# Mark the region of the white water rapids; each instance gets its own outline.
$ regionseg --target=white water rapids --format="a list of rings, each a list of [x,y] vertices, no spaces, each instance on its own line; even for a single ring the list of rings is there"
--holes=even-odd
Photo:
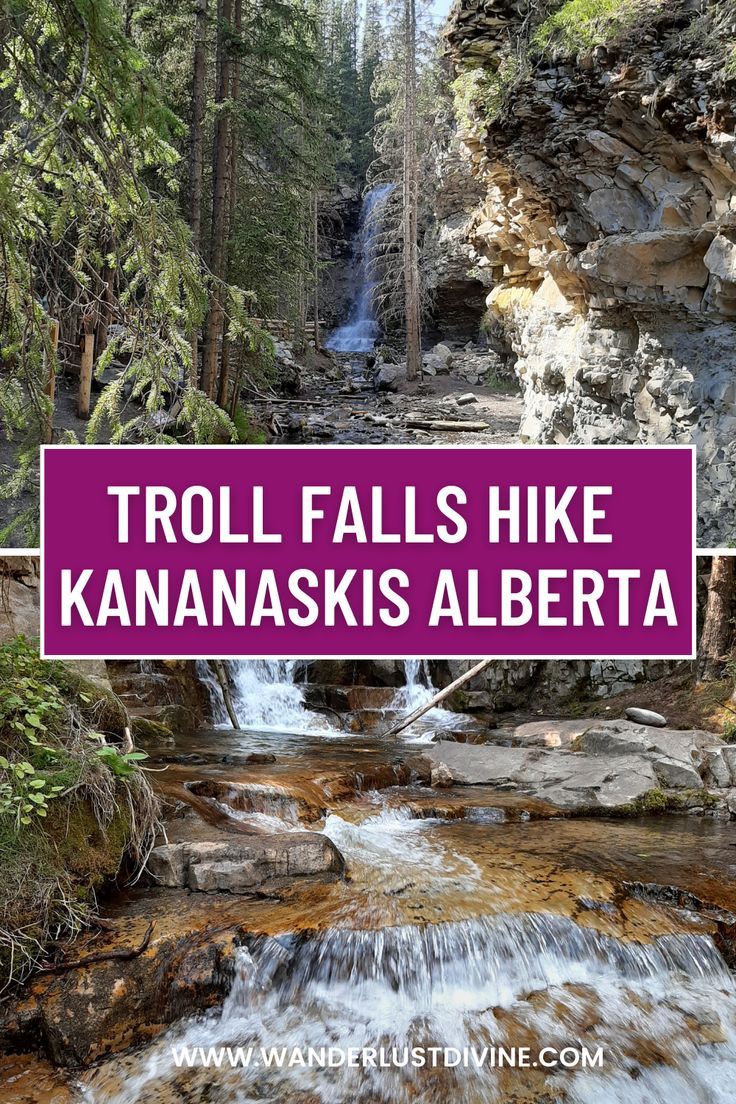
[[[319,713],[308,709],[302,686],[294,682],[294,661],[258,660],[235,660],[229,664],[233,702],[240,726],[245,731],[306,734],[313,733],[329,734],[335,728],[326,717]],[[218,727],[231,728],[220,687],[208,664],[199,660],[198,676],[208,689],[214,722]]]
[[[294,681],[296,661],[238,660],[228,664],[233,702],[240,726],[245,731],[341,736],[343,734],[334,715],[310,708],[305,698],[304,685]],[[390,703],[385,708],[386,719],[385,728],[394,716],[407,715],[428,702],[436,693],[425,660],[404,660],[405,685],[397,688]],[[461,727],[468,721],[464,716],[435,706],[409,728],[404,735],[409,742],[431,742],[438,728]],[[207,661],[198,661],[198,676],[208,690],[214,722],[217,727],[230,728],[230,723],[217,679]]]
[[[437,921],[361,929],[353,927],[249,937],[238,953],[231,989],[221,1009],[183,1023],[124,1063],[112,1079],[93,1080],[84,1090],[88,1104],[347,1104],[505,1104],[513,1098],[540,1104],[732,1104],[736,1096],[736,986],[710,936],[694,934],[663,935],[644,942],[617,939],[552,912],[498,912],[451,921],[442,920],[439,904]],[[488,891],[481,869],[434,831],[438,821],[412,821],[408,811],[387,807],[381,794],[373,794],[374,812],[358,824],[331,813],[323,829],[344,853],[350,877],[358,887],[372,887],[380,911],[381,896],[402,883],[422,881],[439,903],[452,886],[461,903]],[[473,1064],[438,1069],[416,1068],[405,1060],[414,1048],[485,1049],[518,1046],[603,1049],[603,1068],[547,1070],[525,1096],[523,1072]],[[264,1060],[267,1053],[325,1054],[329,1048],[382,1048],[392,1065],[352,1068],[344,1064],[328,1068],[286,1058],[281,1068]],[[171,1048],[253,1048],[249,1067],[175,1068]]]

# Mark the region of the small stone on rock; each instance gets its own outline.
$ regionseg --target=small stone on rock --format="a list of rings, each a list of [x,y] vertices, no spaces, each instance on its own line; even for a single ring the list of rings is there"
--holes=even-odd
[[[665,717],[653,711],[636,707],[630,707],[625,710],[626,718],[636,723],[653,727],[664,727],[668,724]]]

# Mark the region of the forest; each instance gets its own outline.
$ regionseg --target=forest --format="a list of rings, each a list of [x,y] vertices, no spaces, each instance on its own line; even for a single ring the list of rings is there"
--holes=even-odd
[[[0,115],[3,131],[0,159],[1,410],[6,434],[20,444],[2,493],[15,497],[34,482],[37,443],[76,439],[61,410],[54,416],[56,376],[67,373],[79,378],[77,437],[90,441],[249,440],[248,418],[240,399],[274,381],[273,343],[264,320],[277,320],[303,345],[309,331],[313,352],[320,346],[320,286],[327,248],[323,204],[337,181],[357,191],[386,181],[396,188],[395,220],[383,230],[394,243],[384,249],[385,313],[402,314],[401,226],[417,207],[415,118],[440,104],[436,37],[426,33],[412,3],[383,5],[373,0],[361,11],[355,0],[269,0],[250,6],[239,0],[157,1],[9,0],[0,8]],[[4,539],[34,531],[32,508],[15,518]],[[92,383],[105,385],[96,404],[89,401]],[[401,200],[403,168],[408,169],[406,195]],[[406,226],[416,244],[416,226]]]

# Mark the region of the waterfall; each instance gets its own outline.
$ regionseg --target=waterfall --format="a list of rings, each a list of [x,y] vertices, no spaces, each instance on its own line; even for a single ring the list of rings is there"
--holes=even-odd
[[[327,718],[310,710],[305,700],[303,688],[294,682],[294,661],[238,660],[227,664],[232,686],[233,702],[240,726],[243,730],[270,731],[296,734],[317,732],[328,733],[334,731]],[[197,668],[198,677],[208,689],[215,725],[229,728],[230,724],[222,697],[221,689],[209,665],[204,661],[198,661]]]
[[[428,703],[438,691],[432,681],[427,661],[423,659],[404,659],[405,685],[397,690],[391,705],[391,710],[406,715]],[[462,714],[453,712],[436,705],[405,730],[402,738],[419,743],[432,742],[438,729],[448,728],[459,729],[471,723],[471,719]]]
[[[735,991],[728,969],[709,936],[664,935],[647,944],[614,939],[565,917],[532,913],[445,923],[400,926],[380,930],[332,929],[324,932],[251,937],[239,951],[230,993],[221,1009],[174,1028],[109,1089],[91,1090],[93,1104],[134,1104],[144,1098],[183,1100],[171,1048],[244,1047],[259,1055],[280,1050],[315,1055],[313,1062],[273,1062],[187,1071],[187,1087],[199,1101],[198,1087],[214,1102],[308,1098],[323,1104],[342,1104],[347,1100],[388,1104],[436,1104],[440,1100],[479,1104],[506,1099],[509,1071],[472,1063],[423,1070],[405,1059],[414,1047],[438,1047],[446,1054],[503,1046],[562,1047],[577,1043],[604,1050],[600,1068],[549,1069],[533,1098],[581,1104],[682,1104],[686,1101],[730,1104],[736,1076]],[[329,1063],[330,1048],[382,1051],[390,1061],[352,1068],[346,1062]],[[693,1024],[715,1024],[717,1041],[703,1046]]]
[[[359,231],[353,254],[353,267],[356,283],[356,288],[346,323],[334,330],[324,345],[327,349],[337,352],[371,352],[379,335],[379,326],[374,312],[376,236],[379,225],[379,210],[392,188],[392,183],[376,186],[364,195],[361,211]]]
[[[433,685],[426,660],[422,659],[404,659],[405,685],[398,689],[392,708],[400,709],[408,713],[420,707],[429,701],[437,691]]]

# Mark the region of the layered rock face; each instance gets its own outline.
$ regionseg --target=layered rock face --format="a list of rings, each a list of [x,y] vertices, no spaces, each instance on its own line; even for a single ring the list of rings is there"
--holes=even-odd
[[[703,547],[726,543],[736,535],[731,500],[736,474],[736,144],[730,59],[732,40],[725,4],[677,0],[632,6],[604,43],[582,49],[533,39],[537,8],[522,0],[457,0],[447,31],[449,52],[459,77],[475,89],[461,136],[475,176],[484,184],[485,198],[475,214],[470,237],[479,262],[485,259],[495,282],[487,304],[502,323],[514,349],[526,400],[521,437],[532,442],[580,444],[640,443],[649,445],[695,443],[699,461],[699,542]],[[553,6],[573,10],[574,1]]]
[[[464,158],[457,137],[448,130],[438,143],[433,160],[436,176],[433,200],[432,219],[425,232],[422,243],[422,262],[425,285],[432,300],[432,315],[437,327],[437,333],[446,338],[465,339],[476,336],[485,311],[485,300],[490,288],[491,278],[487,263],[479,258],[470,240],[474,213],[484,194],[483,183],[474,177],[468,160]]]
[[[352,183],[341,181],[327,194],[321,195],[319,213],[320,251],[320,261],[324,266],[320,276],[320,317],[331,327],[337,325],[346,318],[355,290],[352,264],[354,239],[357,233],[361,203],[360,189]]]

